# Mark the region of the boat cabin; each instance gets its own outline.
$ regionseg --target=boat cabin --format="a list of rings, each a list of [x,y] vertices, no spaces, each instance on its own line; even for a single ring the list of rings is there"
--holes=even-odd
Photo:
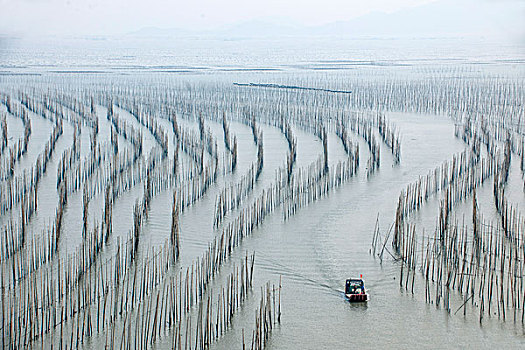
[[[346,281],[345,294],[365,294],[365,290],[364,283],[362,279],[347,279]]]

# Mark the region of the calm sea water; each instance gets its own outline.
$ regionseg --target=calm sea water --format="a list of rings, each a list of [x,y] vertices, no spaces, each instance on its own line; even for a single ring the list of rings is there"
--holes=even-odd
[[[385,235],[393,221],[400,191],[466,147],[462,141],[454,137],[454,123],[448,117],[389,112],[385,115],[398,126],[402,139],[401,165],[394,166],[392,157],[382,143],[381,168],[368,179],[366,175],[367,147],[362,138],[352,135],[360,144],[361,163],[358,175],[326,197],[300,210],[286,222],[278,210],[234,251],[234,258],[225,266],[224,272],[247,252],[256,252],[253,294],[234,318],[232,328],[211,348],[220,349],[241,348],[242,329],[249,333],[253,329],[255,308],[259,300],[259,287],[267,281],[277,284],[282,275],[282,321],[271,335],[269,349],[417,348],[525,348],[525,331],[520,323],[502,322],[496,317],[486,318],[481,326],[473,308],[469,306],[466,318],[461,311],[456,316],[425,302],[424,291],[417,289],[414,295],[398,288],[399,265],[386,258],[382,264],[370,254],[372,234],[378,217],[381,232]],[[319,41],[308,47],[303,43],[201,42],[188,40],[158,48],[153,45],[137,46],[114,43],[92,44],[82,47],[65,43],[52,48],[43,44],[29,47],[14,43],[5,44],[1,57],[0,89],[10,89],[15,86],[40,89],[54,81],[71,82],[66,91],[79,81],[98,83],[107,79],[156,83],[182,80],[197,84],[211,81],[229,85],[234,82],[307,82],[320,87],[325,82],[340,86],[348,79],[359,77],[379,81],[395,76],[431,77],[444,71],[457,77],[496,76],[524,77],[523,50],[518,46],[506,46],[496,54],[481,44],[465,48],[458,42],[452,47],[440,42],[349,41],[331,44]],[[212,226],[216,195],[226,184],[239,179],[256,159],[257,152],[249,126],[232,121],[231,130],[238,138],[239,159],[236,173],[219,178],[202,199],[181,216],[182,236],[181,267],[185,267],[201,254],[216,234]],[[152,199],[150,214],[142,230],[141,249],[163,244],[169,235],[171,204],[171,192],[166,190]],[[261,125],[264,135],[264,170],[251,198],[273,181],[276,170],[286,162],[287,142],[279,129],[268,125]],[[53,217],[57,199],[55,188],[58,157],[53,157],[39,191],[39,210],[29,230],[38,233]],[[82,197],[80,191],[70,198],[65,215],[61,252],[71,252],[81,243]],[[115,204],[113,245],[118,237],[126,237],[132,225],[133,205],[142,192],[141,184],[120,197]],[[33,134],[27,154],[17,166],[17,171],[29,168],[47,140],[52,124],[41,118],[32,115]],[[297,167],[307,166],[322,153],[322,144],[316,136],[294,127],[298,142]],[[371,299],[367,304],[358,305],[348,304],[342,292],[345,279],[363,274]],[[433,232],[440,205],[437,198],[426,204],[416,218],[419,229]],[[508,191],[514,202],[522,209],[525,204],[519,167],[513,166]],[[494,217],[490,181],[478,192],[480,207],[488,218]],[[331,132],[328,145],[331,166],[344,158],[344,151],[336,135]],[[109,140],[109,124],[105,119],[106,107],[97,106],[100,123],[100,141]],[[73,129],[67,124],[54,154],[60,154],[71,144]],[[14,138],[22,137],[23,129],[19,120],[8,117],[8,127]],[[90,218],[100,217],[103,200],[99,195],[90,205]],[[207,121],[222,152],[222,125]],[[89,135],[86,129],[81,138],[83,156],[89,149]],[[145,131],[145,150],[150,149],[156,141]],[[456,210],[458,215],[470,215],[468,203]],[[219,286],[227,275],[223,272],[212,285]],[[159,341],[158,348],[170,348],[168,339]],[[184,126],[196,128],[194,121],[180,120]],[[122,117],[133,123],[132,117],[119,110]],[[97,349],[97,339],[87,345]],[[456,304],[461,305],[461,296],[455,295]],[[164,127],[173,135],[166,121]]]

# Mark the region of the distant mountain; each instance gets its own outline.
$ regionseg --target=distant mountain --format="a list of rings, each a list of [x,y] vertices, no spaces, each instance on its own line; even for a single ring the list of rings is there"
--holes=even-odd
[[[442,0],[415,7],[407,8],[391,13],[375,12],[345,21],[335,22],[319,26],[307,26],[289,23],[285,20],[255,20],[227,26],[214,30],[193,31],[172,28],[168,29],[149,27],[125,35],[129,37],[158,39],[189,37],[217,38],[230,40],[252,38],[298,37],[321,36],[358,38],[383,37],[419,38],[481,36],[498,38],[511,37],[525,38],[525,29],[523,18],[525,18],[525,7],[522,2],[517,1],[500,3],[495,1],[479,0]]]
[[[214,30],[187,30],[175,28],[169,28],[147,27],[126,34],[125,37],[144,38],[158,38],[156,39],[171,38],[198,37],[212,38],[233,39],[271,37],[306,35],[305,26],[296,25],[292,25],[273,20],[253,20],[225,26]]]
[[[518,34],[524,30],[525,8],[519,4],[504,6],[480,0],[476,2],[464,0],[462,1],[439,1],[390,13],[374,12],[348,21],[331,23],[314,29],[312,33],[324,35],[357,36],[422,37],[477,36],[493,36]]]
[[[217,34],[221,35],[245,37],[264,37],[287,36],[291,36],[304,35],[305,27],[298,24],[292,24],[288,23],[284,20],[279,21],[267,19],[268,20],[255,20],[232,25],[226,27],[216,32]]]

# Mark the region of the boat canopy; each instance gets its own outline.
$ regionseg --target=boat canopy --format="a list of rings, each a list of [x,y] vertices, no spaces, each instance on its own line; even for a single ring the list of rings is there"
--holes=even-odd
[[[362,279],[347,279],[346,282],[345,294],[353,294],[358,292],[364,292],[364,283]]]

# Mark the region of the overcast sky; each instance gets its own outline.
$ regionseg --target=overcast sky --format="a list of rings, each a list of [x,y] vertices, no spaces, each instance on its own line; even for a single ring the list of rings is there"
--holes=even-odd
[[[434,2],[447,2],[452,4],[450,11],[454,11],[455,3],[467,3],[471,4],[481,3],[500,6],[505,3],[511,5],[524,4],[525,0],[456,0],[330,0],[151,0],[0,0],[0,34],[15,34],[19,35],[30,34],[94,35],[126,33],[146,27],[177,28],[194,30],[203,29],[211,29],[236,23],[254,20],[278,20],[289,23],[312,26],[347,20],[377,11],[389,13]]]

